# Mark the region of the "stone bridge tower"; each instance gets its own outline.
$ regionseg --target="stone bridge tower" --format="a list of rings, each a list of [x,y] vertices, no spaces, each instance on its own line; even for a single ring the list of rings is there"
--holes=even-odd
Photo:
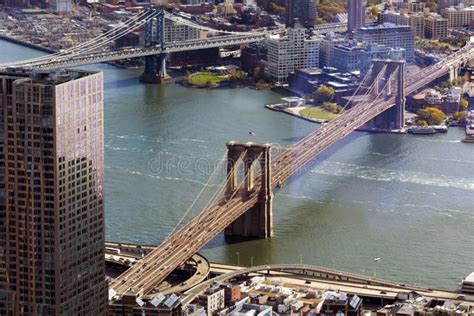
[[[404,91],[405,77],[405,61],[381,60],[375,59],[377,60],[373,60],[372,71],[372,79],[369,81],[371,85],[377,79],[373,98],[381,93],[380,96],[386,99],[395,96],[395,106],[387,110],[368,122],[364,127],[366,129],[391,130],[400,130],[404,128],[405,120],[405,95]]]
[[[268,144],[242,143],[232,141],[227,143],[228,155],[227,171],[229,178],[227,184],[227,189],[226,193],[227,199],[233,195],[242,197],[243,200],[247,199],[254,194],[258,194],[258,202],[246,212],[225,229],[225,235],[230,237],[267,238],[272,236],[272,201],[273,197],[271,175],[271,146]],[[244,183],[240,184],[238,180],[239,171],[241,171]],[[259,167],[260,177],[255,178],[257,167]]]

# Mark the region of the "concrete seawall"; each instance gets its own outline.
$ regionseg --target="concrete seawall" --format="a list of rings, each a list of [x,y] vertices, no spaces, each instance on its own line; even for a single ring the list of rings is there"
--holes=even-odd
[[[41,46],[36,44],[30,43],[26,41],[9,36],[8,36],[4,34],[0,34],[0,39],[4,40],[21,45],[31,48],[35,49],[48,53],[56,53],[56,51],[52,49]]]

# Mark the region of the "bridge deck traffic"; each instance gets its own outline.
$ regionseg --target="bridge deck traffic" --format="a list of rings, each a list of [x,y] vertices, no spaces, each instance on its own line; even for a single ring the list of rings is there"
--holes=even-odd
[[[258,174],[254,181],[255,191],[244,197],[235,192],[232,196],[220,200],[208,208],[167,239],[163,243],[111,284],[112,288],[120,295],[130,292],[138,296],[146,295],[156,284],[161,282],[167,275],[249,209],[258,202],[258,192],[261,185]],[[329,147],[363,125],[370,120],[393,106],[396,98],[392,96],[372,98],[347,110],[337,118],[292,146],[288,148],[272,162],[272,182],[275,187],[284,182],[292,175]],[[409,94],[425,86],[434,80],[448,73],[453,65],[471,57],[473,50],[471,45],[468,45],[453,55],[450,59],[423,69],[417,73],[409,75],[405,82],[405,93]]]

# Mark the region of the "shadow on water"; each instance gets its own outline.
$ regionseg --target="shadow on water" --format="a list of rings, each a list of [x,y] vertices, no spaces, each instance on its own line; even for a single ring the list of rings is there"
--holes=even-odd
[[[121,88],[127,88],[131,87],[136,86],[138,79],[138,78],[134,77],[136,78],[131,78],[120,80],[115,80],[108,82],[104,83],[104,87],[106,91],[108,89]]]
[[[349,135],[343,139],[338,141],[309,162],[292,175],[286,182],[288,184],[292,183],[308,172],[316,167],[329,157],[334,154],[352,141],[353,141],[368,134],[364,132],[354,132]]]

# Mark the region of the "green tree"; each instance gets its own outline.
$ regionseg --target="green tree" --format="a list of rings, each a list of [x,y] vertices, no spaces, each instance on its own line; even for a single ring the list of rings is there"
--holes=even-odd
[[[419,126],[422,121],[426,122],[430,125],[439,125],[445,121],[446,117],[444,113],[440,110],[434,107],[426,107],[426,108],[418,110],[417,114],[416,121]]]
[[[467,123],[467,112],[465,111],[461,112],[457,112],[453,113],[453,119],[457,121],[457,122],[462,124]]]
[[[254,80],[259,80],[263,78],[263,72],[262,68],[258,67],[255,67],[254,71],[253,72],[253,77],[256,79]]]
[[[314,93],[314,98],[316,103],[321,104],[332,101],[333,98],[335,93],[334,94],[334,90],[332,87],[328,87],[324,85],[322,85],[318,87]]]
[[[329,102],[324,102],[322,105],[322,106],[325,110],[335,114],[339,114],[342,110],[342,107],[336,104],[337,103]]]
[[[468,101],[464,98],[461,98],[460,101],[459,106],[460,104],[460,109],[463,111],[467,110],[469,105]]]
[[[232,70],[228,72],[228,76],[229,75],[231,80],[234,81],[242,81],[246,79],[248,74],[243,71],[239,70]]]

